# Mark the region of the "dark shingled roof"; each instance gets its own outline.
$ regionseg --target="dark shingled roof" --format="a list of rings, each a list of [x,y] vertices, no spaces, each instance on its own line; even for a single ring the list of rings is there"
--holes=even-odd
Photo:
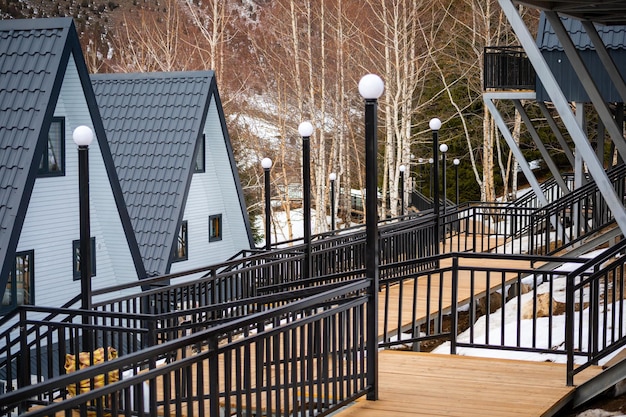
[[[541,14],[536,42],[568,101],[585,102],[591,101],[570,63],[550,23],[543,12]],[[614,86],[595,50],[592,42],[584,29],[580,20],[561,16],[561,21],[571,38],[602,96],[606,102],[622,102],[622,98]],[[617,25],[611,26],[606,26],[595,24],[596,29],[611,57],[624,76],[626,65],[626,26]],[[550,101],[550,98],[538,79],[536,90],[536,97],[538,101]]]
[[[169,272],[170,258],[183,214],[194,166],[196,145],[202,135],[211,96],[215,83],[213,71],[123,74],[105,74],[92,76],[92,81],[119,178],[145,267],[149,275],[161,275]]]
[[[626,43],[626,26],[618,25],[610,26],[596,25],[596,29],[604,44],[608,50],[624,50]],[[552,27],[546,18],[545,14],[541,13],[537,37],[537,44],[541,50],[548,51],[562,51],[563,49]],[[595,50],[592,42],[584,29],[580,20],[563,17],[561,19],[565,28],[570,35],[574,44],[580,50]]]
[[[71,33],[76,34],[71,18],[40,20],[0,20],[0,258],[3,262],[0,276],[0,293],[4,292],[11,262],[4,262],[6,258],[13,258],[20,234],[37,171],[39,161],[33,156],[41,154],[59,93],[62,79],[59,69],[67,63],[70,49],[68,42]]]
[[[518,0],[515,2],[536,8],[553,11],[581,20],[587,20],[607,25],[626,25],[626,0]]]
[[[5,261],[14,257],[37,173],[43,147],[46,141],[70,55],[75,57],[76,65],[96,134],[100,138],[105,138],[76,30],[71,17],[46,19],[0,20],[0,258],[3,262],[0,277],[0,296],[5,289],[9,271],[14,263]],[[130,226],[106,141],[98,141],[104,160],[125,230],[130,231]],[[133,237],[128,237],[139,276],[145,275]]]

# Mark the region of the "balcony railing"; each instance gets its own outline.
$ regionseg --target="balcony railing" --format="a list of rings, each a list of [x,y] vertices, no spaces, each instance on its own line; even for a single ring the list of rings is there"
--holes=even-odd
[[[484,89],[529,90],[535,90],[535,72],[526,54],[521,47],[485,47],[484,52]]]

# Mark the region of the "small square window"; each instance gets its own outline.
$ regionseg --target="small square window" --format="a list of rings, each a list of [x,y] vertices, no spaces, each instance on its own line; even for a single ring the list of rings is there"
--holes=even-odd
[[[222,214],[212,215],[209,218],[209,242],[217,241],[222,240]]]
[[[9,308],[13,308],[19,305],[34,305],[34,252],[33,250],[16,253],[14,267],[9,271],[9,275],[6,287],[3,294],[0,306],[0,311]]]
[[[196,156],[194,169],[194,173],[201,173],[205,172],[205,135],[203,134],[198,143],[197,146],[198,147]]]
[[[81,279],[81,267],[80,244],[80,240],[75,240],[72,242],[73,262],[73,277],[74,281]],[[91,237],[90,241],[91,243],[91,275],[92,277],[96,276],[96,250],[95,237]]]
[[[175,248],[172,261],[174,262],[188,260],[188,225],[187,221],[183,221],[177,237],[176,242]]]
[[[55,176],[64,176],[65,154],[65,119],[61,117],[55,117],[52,120],[48,134],[48,138],[43,151],[39,166],[38,174],[40,177]]]

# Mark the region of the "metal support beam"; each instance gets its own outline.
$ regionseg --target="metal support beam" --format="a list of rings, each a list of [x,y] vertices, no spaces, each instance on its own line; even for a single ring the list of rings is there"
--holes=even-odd
[[[483,99],[501,133],[518,162],[521,169],[536,195],[541,206],[546,206],[548,202],[538,181],[531,169],[529,164],[526,160],[518,146],[515,142],[511,134],[509,129],[493,101],[494,99],[503,97],[489,93],[483,94]]]
[[[614,385],[623,380],[626,373],[626,361],[622,361],[602,371],[602,373],[595,377],[576,387],[574,393],[574,397],[570,404],[572,408],[577,407],[596,397]]]
[[[544,102],[536,102],[545,118],[548,124],[560,145],[573,169],[575,164],[574,157],[572,152],[562,133]]]
[[[540,205],[542,207],[548,204],[547,199],[539,183],[522,153],[519,147],[515,142],[504,120],[492,100],[494,95],[488,93],[483,94],[483,98],[499,129],[518,162],[519,165],[536,195]],[[563,227],[562,225],[555,216],[551,216],[550,221],[551,225],[558,231]],[[569,241],[570,237],[566,234],[566,240]]]
[[[577,189],[583,185],[584,181],[583,161],[581,155],[578,151],[578,149],[575,149],[574,184],[574,188]],[[582,131],[586,131],[586,126],[584,104],[582,103],[576,103],[575,108],[575,112],[574,117],[577,124]]]
[[[513,102],[534,142],[535,143],[543,158],[559,187],[560,187],[564,194],[568,194],[570,192],[557,167],[542,141],[532,123],[520,100],[513,100]]]
[[[596,182],[614,216],[617,223],[623,232],[626,233],[626,211],[607,176],[603,167],[598,160],[585,134],[576,123],[569,104],[529,31],[511,0],[498,0],[501,7],[522,45],[537,74],[561,117],[563,122],[582,157],[587,164],[590,173]]]

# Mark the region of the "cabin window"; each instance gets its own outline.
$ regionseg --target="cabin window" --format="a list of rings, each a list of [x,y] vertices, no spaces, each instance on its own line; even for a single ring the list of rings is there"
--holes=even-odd
[[[80,240],[74,240],[72,244],[73,260],[73,275],[74,281],[81,279],[81,267],[80,244]],[[96,244],[95,237],[91,237],[90,241],[91,243],[91,277],[96,276]]]
[[[209,242],[222,240],[222,214],[214,215],[209,216]]]
[[[194,169],[194,173],[202,173],[206,171],[205,162],[205,136],[204,133],[199,140],[197,146],[198,147],[196,156]]]
[[[183,221],[177,237],[175,249],[173,259],[174,262],[179,261],[183,261],[188,259],[188,225],[187,221]]]
[[[65,119],[61,117],[55,117],[52,120],[48,134],[48,138],[44,147],[43,153],[40,161],[38,173],[40,177],[55,176],[64,176],[65,160]]]
[[[10,270],[6,288],[2,297],[2,309],[9,307],[13,308],[20,305],[34,305],[34,251],[30,250],[16,253],[15,262],[12,269]]]

